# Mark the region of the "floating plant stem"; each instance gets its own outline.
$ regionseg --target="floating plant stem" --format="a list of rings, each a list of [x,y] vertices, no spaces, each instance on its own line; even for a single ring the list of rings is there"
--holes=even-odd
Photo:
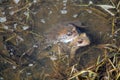
[[[101,7],[103,9],[107,12],[112,16],[116,15],[108,9],[115,9],[115,7],[110,5],[95,5]]]
[[[13,12],[13,14],[17,13],[25,9],[28,9],[28,5],[30,8],[31,4],[32,3],[29,3],[27,4],[23,7]]]
[[[73,76],[67,80],[71,80],[79,76],[83,76],[85,78],[90,78],[91,80],[95,80],[93,79],[98,75],[96,73],[90,70],[82,70],[82,71],[75,73],[74,76]]]
[[[116,69],[116,68],[110,59],[108,59],[108,60],[114,69]]]
[[[77,64],[74,64],[72,67],[70,74],[71,77],[72,75],[76,69],[75,70],[75,66],[77,66]]]
[[[119,71],[118,75],[117,75],[115,80],[119,80],[120,78],[120,73]]]
[[[115,7],[116,7],[113,1],[111,0],[110,0],[111,4]]]
[[[5,40],[6,41],[8,41],[14,38],[15,36],[16,38],[16,36],[15,32],[12,36]]]
[[[112,35],[114,35],[115,29],[115,18],[113,16],[112,23]]]
[[[9,63],[10,64],[17,66],[16,62],[7,56],[3,54],[0,54],[0,55],[3,59],[4,61]]]
[[[38,37],[42,38],[44,36],[42,36],[38,34],[33,32],[34,31],[30,31],[28,32]]]

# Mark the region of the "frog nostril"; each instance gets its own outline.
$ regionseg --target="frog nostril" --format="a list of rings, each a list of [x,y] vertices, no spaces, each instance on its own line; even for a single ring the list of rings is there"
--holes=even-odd
[[[72,33],[76,33],[76,30],[73,30]]]
[[[70,36],[72,35],[72,32],[69,32],[65,35]]]

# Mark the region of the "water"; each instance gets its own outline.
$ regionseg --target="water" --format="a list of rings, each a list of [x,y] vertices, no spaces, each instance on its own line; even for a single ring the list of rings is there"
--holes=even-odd
[[[0,5],[0,12],[1,20],[3,28],[0,29],[1,30],[0,34],[0,38],[1,44],[0,51],[5,56],[1,56],[6,59],[5,60],[1,59],[6,66],[8,63],[10,68],[7,67],[6,70],[0,70],[1,71],[0,75],[2,75],[1,80],[9,80],[10,75],[12,75],[13,80],[31,80],[29,79],[36,80],[58,80],[67,79],[68,76],[65,69],[70,67],[69,61],[69,54],[65,55],[63,54],[66,53],[70,53],[69,48],[61,48],[60,49],[58,45],[53,45],[45,44],[45,40],[43,35],[48,31],[54,33],[51,35],[55,35],[56,31],[51,29],[53,28],[59,30],[59,28],[55,25],[57,24],[61,24],[67,22],[67,23],[71,22],[76,24],[78,26],[82,26],[80,25],[86,26],[83,28],[87,29],[87,32],[86,32],[89,36],[91,40],[91,44],[88,46],[76,50],[75,60],[74,64],[78,64],[78,70],[80,70],[90,66],[94,64],[98,57],[98,56],[102,56],[104,52],[102,49],[95,47],[100,44],[104,44],[111,43],[111,38],[110,36],[112,31],[111,30],[112,26],[110,22],[109,24],[108,17],[109,19],[109,14],[105,13],[102,14],[94,10],[90,8],[82,7],[81,7],[77,5],[84,4],[106,4],[108,0],[90,0],[92,1],[86,0],[33,0],[33,3],[31,0],[31,6],[29,5],[24,9],[20,9],[25,6],[26,1],[24,2],[19,1],[19,3],[14,4],[14,2],[8,3],[10,2],[3,1],[3,4],[7,4],[4,6],[5,5]],[[16,51],[15,55],[11,56],[5,46],[10,46],[10,48]],[[7,37],[8,38],[5,40],[9,42],[7,44],[3,39],[3,35]],[[63,53],[61,58],[61,56],[60,55],[56,55],[55,53]],[[12,12],[16,12],[15,14],[11,15],[9,13]],[[17,24],[14,29],[14,24]],[[2,0],[0,0],[0,4],[2,3]],[[13,66],[15,66],[14,70],[13,71]],[[14,8],[15,5],[18,8]],[[1,13],[5,12],[5,14],[1,14]],[[6,18],[3,21],[2,18]],[[14,72],[18,72],[15,75]],[[6,73],[8,72],[9,74]]]

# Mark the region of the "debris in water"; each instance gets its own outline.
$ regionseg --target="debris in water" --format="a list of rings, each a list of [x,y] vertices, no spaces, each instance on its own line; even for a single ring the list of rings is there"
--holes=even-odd
[[[30,76],[32,74],[29,72],[25,74],[29,75],[27,76]]]
[[[115,14],[108,9],[115,9],[115,7],[110,5],[96,5],[102,8],[111,15],[114,16]]]
[[[0,22],[2,23],[7,21],[6,17],[0,17]]]
[[[29,26],[23,26],[22,29],[25,30],[29,29]]]
[[[73,17],[76,18],[77,18],[78,14],[74,14]]]
[[[37,48],[39,46],[37,45],[33,45],[34,48]]]
[[[92,12],[92,10],[88,9],[87,8],[87,12],[91,14]]]
[[[32,64],[31,62],[28,66],[30,67],[34,65]]]
[[[57,56],[53,55],[54,56],[50,56],[50,59],[53,61],[57,60]]]
[[[39,20],[43,23],[46,23],[44,19]]]
[[[89,1],[89,5],[92,5],[94,3],[91,1]]]
[[[19,24],[15,23],[14,25],[14,29],[17,29],[17,25]]]
[[[63,14],[67,14],[67,10],[64,9],[60,11],[62,15]]]
[[[12,66],[13,70],[14,69],[18,68],[16,66]]]
[[[20,0],[14,0],[14,3],[18,4]]]
[[[29,16],[29,11],[25,11],[24,14],[25,16]]]
[[[3,28],[7,30],[8,28],[8,26],[4,25]]]
[[[33,0],[33,3],[37,3],[37,0]]]
[[[4,80],[4,78],[2,77],[0,77],[0,80]]]

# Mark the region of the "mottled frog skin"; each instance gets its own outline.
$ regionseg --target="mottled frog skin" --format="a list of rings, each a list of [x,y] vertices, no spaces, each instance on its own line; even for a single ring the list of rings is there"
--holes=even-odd
[[[69,23],[67,24],[59,24],[53,28],[52,28],[47,32],[46,36],[47,40],[46,38],[47,43],[55,43],[59,42],[66,43],[70,43],[71,42],[78,37],[79,37],[80,34],[84,32],[82,32],[83,29],[74,25],[74,24]]]
[[[80,35],[75,38],[72,42],[69,43],[71,44],[69,44],[71,52],[70,53],[70,58],[73,59],[75,55],[76,50],[82,47],[84,47],[90,45],[90,40],[86,33],[81,33]]]
[[[90,40],[86,33],[81,33],[81,34],[77,36],[74,40],[70,42],[70,46],[73,47],[82,47],[86,46],[90,44]]]
[[[78,48],[86,46],[90,44],[90,40],[86,33],[85,34],[84,29],[79,27],[75,25],[70,23],[71,24],[62,25],[60,24],[55,27],[56,28],[51,29],[49,33],[47,35],[47,43],[50,44],[55,44],[59,43],[59,45],[63,46],[61,45],[66,44],[67,48],[61,47],[63,48],[67,50],[68,50],[69,47],[70,53],[71,58],[73,58],[75,54],[76,49],[78,49]]]
[[[58,42],[68,43],[73,41],[74,39],[78,37],[79,33],[77,31],[75,27],[69,24],[69,25],[64,28],[62,28],[64,29],[60,31],[58,36],[57,39]]]
[[[55,44],[59,42],[66,43],[68,43],[72,41],[72,39],[73,41],[75,37],[76,39],[77,35],[79,35],[75,27],[71,25],[67,24],[68,25],[56,24],[58,25],[54,27],[48,30],[50,31],[46,32],[46,39],[47,43],[54,43]]]

